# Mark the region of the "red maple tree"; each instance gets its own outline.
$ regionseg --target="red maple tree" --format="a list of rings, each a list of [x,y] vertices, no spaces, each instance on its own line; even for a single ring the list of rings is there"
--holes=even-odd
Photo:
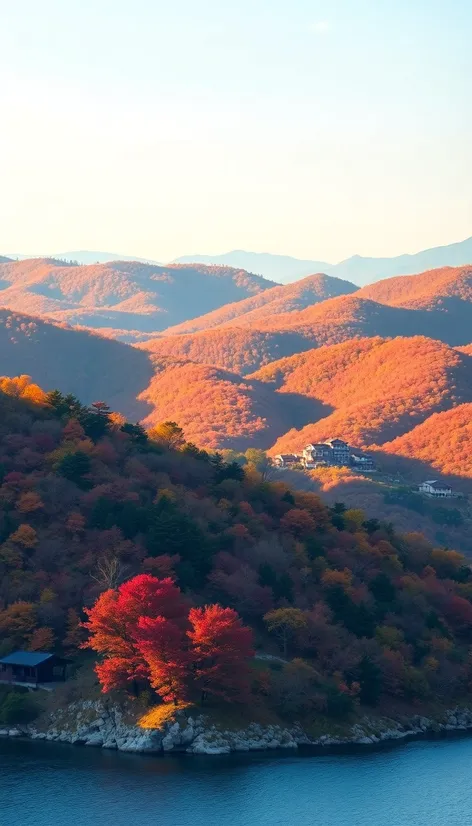
[[[194,666],[194,678],[196,687],[200,688],[202,703],[209,694],[225,700],[241,701],[246,698],[249,691],[249,660],[253,655],[253,637],[251,629],[243,625],[238,613],[230,608],[224,608],[219,605],[210,605],[203,608],[192,608],[189,613],[189,620],[192,628],[187,632],[191,641]]]
[[[184,631],[176,623],[159,616],[154,619],[147,617],[140,617],[137,632],[138,648],[147,664],[149,669],[149,682],[164,701],[176,703],[187,698],[190,679],[191,655],[186,644],[187,640]]]
[[[137,632],[140,619],[144,617],[153,618],[160,617],[174,622],[177,626],[185,626],[188,607],[179,589],[170,578],[160,580],[144,573],[120,585],[117,589],[109,589],[101,594],[91,609],[84,609],[89,620],[83,624],[91,636],[81,647],[92,649],[105,657],[104,661],[96,665],[96,670],[104,691],[124,687],[131,682],[150,678],[150,666],[144,658],[140,647],[141,641]]]

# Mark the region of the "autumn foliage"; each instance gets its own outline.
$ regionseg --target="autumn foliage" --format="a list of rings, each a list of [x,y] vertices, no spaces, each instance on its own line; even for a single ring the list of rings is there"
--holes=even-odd
[[[100,595],[93,607],[85,610],[88,619],[84,626],[90,635],[82,647],[91,648],[103,657],[95,668],[104,692],[147,681],[165,702],[186,700],[193,687],[200,691],[202,698],[210,694],[226,700],[241,700],[248,695],[248,661],[252,654],[252,631],[244,626],[234,610],[217,605],[188,609],[188,604],[177,587],[170,578],[160,580],[150,575],[143,574],[133,578],[115,590],[109,590]]]
[[[208,695],[213,695],[227,701],[247,700],[249,696],[249,685],[247,663],[253,652],[252,631],[242,623],[236,611],[230,608],[223,608],[219,605],[210,605],[203,608],[192,608],[189,614],[190,629],[187,634],[191,642],[191,651],[194,667],[194,681],[204,698]]]
[[[419,533],[398,533],[387,518],[375,519],[357,503],[348,509],[339,500],[329,507],[315,493],[293,489],[278,474],[272,479],[265,457],[255,450],[242,457],[229,451],[223,455],[199,449],[169,423],[153,441],[141,426],[82,405],[75,397],[52,391],[40,404],[16,393],[0,393],[0,643],[2,655],[18,649],[50,648],[80,663],[91,655],[80,648],[86,636],[97,661],[97,672],[104,690],[156,692],[160,698],[226,701],[247,697],[293,719],[304,713],[345,714],[356,705],[388,705],[392,698],[416,704],[430,700],[452,704],[466,696],[472,681],[472,574],[467,559],[438,542],[431,544]],[[251,661],[253,631],[257,660]]]

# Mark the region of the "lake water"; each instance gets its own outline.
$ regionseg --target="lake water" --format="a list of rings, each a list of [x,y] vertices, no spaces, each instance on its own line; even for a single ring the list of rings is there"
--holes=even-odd
[[[413,742],[388,750],[324,756],[302,755],[232,755],[220,757],[157,757],[120,754],[114,752],[46,743],[0,740],[0,826],[148,826],[472,826],[472,738]]]

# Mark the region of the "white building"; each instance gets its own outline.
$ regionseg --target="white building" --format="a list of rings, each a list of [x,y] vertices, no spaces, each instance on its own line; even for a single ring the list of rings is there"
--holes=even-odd
[[[453,494],[450,486],[436,480],[429,480],[419,484],[419,492],[437,498],[450,498]]]
[[[306,467],[316,467],[320,465],[341,466],[349,466],[350,462],[350,449],[345,441],[338,439],[330,439],[327,442],[307,445],[303,451],[303,457]]]

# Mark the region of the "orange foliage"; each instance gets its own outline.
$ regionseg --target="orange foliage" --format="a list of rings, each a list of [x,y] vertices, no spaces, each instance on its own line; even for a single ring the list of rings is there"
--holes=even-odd
[[[33,491],[29,491],[22,494],[19,498],[17,507],[20,513],[32,513],[43,508],[43,504],[41,499],[38,494]]]
[[[10,396],[30,401],[36,404],[46,404],[46,395],[42,389],[31,381],[31,377],[26,375],[22,375],[14,378],[0,377],[0,391]]]
[[[216,327],[229,326],[256,326],[259,322],[283,313],[292,312],[321,302],[331,297],[355,292],[358,288],[349,282],[338,278],[334,278],[322,273],[318,273],[298,280],[294,283],[277,286],[238,302],[225,305],[217,310],[168,329],[166,332],[174,334],[191,333]]]
[[[458,298],[466,302],[472,302],[472,266],[463,267],[445,267],[410,276],[403,276],[386,279],[363,288],[359,294],[362,296],[390,306],[431,309],[438,306],[444,311],[447,306],[447,298]]]
[[[10,535],[10,540],[26,548],[32,548],[38,543],[37,534],[33,527],[27,524],[21,524],[15,532]]]
[[[271,392],[237,376],[214,367],[188,363],[162,365],[168,369],[158,370],[147,389],[139,398],[150,403],[156,408],[143,422],[150,426],[164,419],[178,422],[188,440],[204,447],[216,448],[220,446],[245,447],[263,437],[270,427],[280,428],[280,421],[272,403]]]
[[[413,457],[430,465],[440,474],[472,478],[472,452],[470,448],[472,441],[472,403],[460,405],[450,410],[435,414],[409,432],[382,446],[382,450],[390,454],[406,457]]]
[[[309,351],[274,363],[258,371],[253,377],[266,382],[276,384],[278,394],[295,394],[321,401],[327,408],[327,414],[317,422],[306,426],[300,430],[291,430],[279,438],[271,450],[273,454],[298,451],[307,443],[322,441],[337,433],[354,446],[363,447],[383,443],[409,430],[432,413],[472,399],[472,359],[439,342],[421,337],[388,339],[375,338],[357,340]]]
[[[274,286],[273,282],[240,269],[224,266],[209,266],[202,264],[171,264],[162,266],[131,261],[122,261],[78,266],[52,259],[39,258],[0,264],[0,280],[6,283],[2,291],[2,303],[22,312],[30,312],[72,324],[85,324],[91,327],[120,327],[124,330],[139,331],[161,330],[170,324],[180,323],[192,315],[202,314],[228,303],[242,299]]]

